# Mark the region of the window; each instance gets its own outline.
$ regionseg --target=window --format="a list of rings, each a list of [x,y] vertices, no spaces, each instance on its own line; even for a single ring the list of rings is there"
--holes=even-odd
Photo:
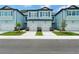
[[[8,16],[7,13],[8,12],[5,12],[5,16]]]
[[[13,13],[11,10],[11,15],[12,17]]]
[[[46,12],[42,12],[42,16],[46,16]]]
[[[67,16],[78,16],[79,15],[79,11],[67,11]]]
[[[76,12],[78,17],[79,14],[79,11]]]
[[[67,16],[71,16],[71,11],[67,11]]]
[[[0,16],[12,16],[12,11],[9,12],[5,11],[1,11],[0,14]]]
[[[42,16],[42,12],[40,12],[40,18]]]
[[[1,16],[4,16],[4,12],[2,10],[1,12]]]
[[[34,17],[37,17],[37,13],[34,13]]]
[[[29,17],[31,17],[31,13],[29,11]]]
[[[75,11],[72,11],[72,16],[75,16],[76,15]]]
[[[46,12],[45,11],[44,16],[48,16],[48,12]]]
[[[37,11],[37,17],[39,17],[39,13]]]
[[[48,16],[50,16],[50,12],[48,12]]]

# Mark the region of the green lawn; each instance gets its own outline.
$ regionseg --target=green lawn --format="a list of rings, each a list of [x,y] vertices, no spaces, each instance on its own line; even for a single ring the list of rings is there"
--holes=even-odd
[[[38,31],[37,33],[36,31],[36,36],[43,36],[43,33]]]
[[[71,32],[52,32],[55,33],[57,35],[65,35],[72,36],[79,35],[79,34]]]
[[[8,32],[1,34],[0,35],[11,36],[21,35],[26,32],[20,31],[21,32],[15,31],[11,32]]]

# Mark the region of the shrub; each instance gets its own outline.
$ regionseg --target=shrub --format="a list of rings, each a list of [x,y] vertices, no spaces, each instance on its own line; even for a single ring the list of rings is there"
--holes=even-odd
[[[21,23],[17,22],[16,25],[18,32],[20,32],[20,29]]]

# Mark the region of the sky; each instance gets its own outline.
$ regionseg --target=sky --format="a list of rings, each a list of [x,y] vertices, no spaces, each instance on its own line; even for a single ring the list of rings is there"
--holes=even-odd
[[[23,10],[23,9],[26,10],[35,9],[39,9],[43,7],[50,7],[48,8],[53,9],[54,12],[56,12],[63,7],[65,7],[65,5],[7,5],[9,6],[16,9]],[[5,5],[0,5],[0,9],[1,8]]]

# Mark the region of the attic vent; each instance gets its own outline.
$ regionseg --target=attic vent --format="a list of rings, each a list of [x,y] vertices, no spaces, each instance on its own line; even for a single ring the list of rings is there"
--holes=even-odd
[[[7,5],[5,8],[9,8]]]
[[[5,9],[9,9],[8,5],[6,8],[5,6]]]
[[[75,8],[73,5],[71,8]]]
[[[45,7],[42,9],[50,9],[46,7]]]
[[[45,7],[44,7],[44,9],[49,9]]]

